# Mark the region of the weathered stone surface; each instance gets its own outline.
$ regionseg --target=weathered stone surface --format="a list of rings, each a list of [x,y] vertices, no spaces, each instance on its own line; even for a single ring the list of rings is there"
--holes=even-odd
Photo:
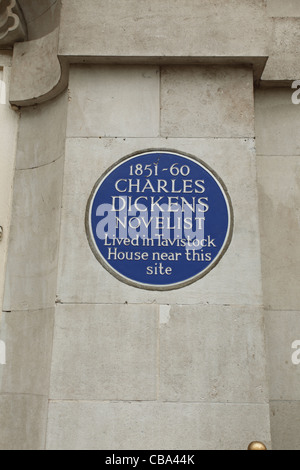
[[[269,407],[265,405],[234,404],[160,403],[142,402],[138,403],[80,402],[50,402],[49,410],[47,440],[47,449],[81,449],[96,450],[100,448],[107,450],[168,450],[196,449],[217,450],[245,450],[254,437],[264,441],[270,449],[269,420]]]
[[[265,308],[273,310],[300,310],[299,278],[300,250],[299,222],[300,192],[300,157],[292,156],[283,156],[266,157],[258,156],[258,165],[259,203],[261,233],[262,265],[264,300]]]
[[[49,34],[59,23],[60,4],[60,0],[18,0],[23,12],[27,27],[28,35],[28,40],[33,40]]]
[[[296,91],[289,88],[270,88],[272,89],[257,90],[255,94],[255,118],[257,155],[284,156],[300,155],[300,137],[298,128],[299,120],[299,106],[292,103],[292,94]]]
[[[267,11],[270,16],[275,17],[296,17],[300,16],[300,5],[298,0],[267,0]]]
[[[28,106],[45,101],[47,101],[61,93],[67,87],[68,77],[68,68],[63,59],[59,60],[57,55],[59,28],[58,27],[42,38],[23,43],[19,43],[14,46],[13,71],[11,84],[10,101],[14,104],[20,106]],[[30,68],[27,67],[30,63]]]
[[[66,305],[56,307],[55,333],[54,338],[50,397],[54,399],[75,400],[156,400],[158,307],[142,305],[131,306],[125,305]]]
[[[133,303],[196,304],[200,303],[261,305],[261,277],[259,236],[257,210],[256,177],[256,163],[253,139],[88,139],[68,139],[65,172],[60,257],[59,266],[58,297],[62,302],[113,303]],[[204,278],[189,287],[171,292],[152,292],[134,288],[118,281],[102,267],[91,252],[85,233],[85,214],[87,201],[97,179],[115,162],[128,154],[152,147],[176,149],[199,157],[215,170],[225,183],[233,203],[235,223],[233,239],[228,251],[217,266]]]
[[[300,17],[295,17],[293,18],[274,18],[273,20],[272,33],[268,33],[269,41],[269,58],[267,62],[266,67],[262,75],[263,82],[278,82],[293,81],[300,78],[299,48],[300,32]],[[285,1],[281,3],[284,5]]]
[[[169,316],[161,315],[160,324],[159,349],[160,353],[160,399],[164,401],[197,402],[264,403],[268,401],[268,392],[265,365],[264,334],[261,309],[252,308],[218,306],[169,306]]]
[[[0,432],[0,450],[43,450],[45,446],[45,436],[47,417],[47,411],[48,401],[47,397],[35,395],[27,395],[10,394],[6,395],[0,395],[0,419],[1,423]]]
[[[19,128],[19,140],[17,152],[16,165],[16,169],[31,169],[54,162],[64,155],[65,144],[67,109],[67,93],[64,94],[48,103],[22,109],[21,118]],[[34,129],[34,139],[32,135],[32,129]]]
[[[16,147],[16,142],[18,127],[18,120],[19,116],[9,108],[8,98],[9,92],[10,70],[10,58],[8,55],[0,54],[0,143],[1,141],[0,150],[0,226],[3,227],[2,239],[0,243],[0,319],[3,299],[3,293],[5,278],[5,273],[9,240],[9,235],[11,218],[12,190],[14,174]]]
[[[116,136],[133,137],[155,137],[159,135],[160,95],[160,83],[159,68],[150,66],[73,66],[70,81],[70,98],[69,115],[67,135],[71,137],[112,137]]]
[[[271,419],[271,430],[273,450],[291,450],[293,451],[300,450],[299,434],[300,430],[300,403],[298,399],[297,401],[275,401],[270,403]]]
[[[2,366],[0,385],[0,390],[2,394],[28,394],[48,396],[53,333],[54,315],[54,309],[36,311],[4,313],[1,324],[1,339],[5,340],[6,348],[6,365]]]
[[[162,67],[161,76],[161,135],[167,137],[254,137],[253,82],[253,73],[251,69],[226,67],[212,67],[193,66],[189,67]]]
[[[268,357],[269,380],[270,386],[270,400],[277,400],[290,401],[299,399],[300,375],[300,369],[299,365],[293,364],[292,355],[297,351],[291,347],[295,341],[300,341],[300,333],[299,329],[300,311],[270,311],[265,313],[266,323],[266,334]]]
[[[64,158],[60,158],[54,163],[31,170],[18,170],[15,174],[13,209],[9,255],[7,269],[4,310],[8,311],[29,309],[36,310],[54,306],[56,285],[61,197]]]
[[[128,57],[163,57],[167,56],[180,57],[187,56],[191,57],[208,56],[212,57],[257,56],[266,56],[268,39],[266,32],[269,26],[264,0],[228,0],[224,2],[215,2],[212,7],[211,0],[203,0],[197,5],[194,0],[170,0],[166,1],[152,0],[150,5],[148,0],[117,0],[110,2],[103,0],[86,0],[83,9],[81,0],[65,0],[62,6],[59,54],[73,56],[106,57],[115,58],[119,56]],[[99,12],[101,12],[101,21],[99,26]]]

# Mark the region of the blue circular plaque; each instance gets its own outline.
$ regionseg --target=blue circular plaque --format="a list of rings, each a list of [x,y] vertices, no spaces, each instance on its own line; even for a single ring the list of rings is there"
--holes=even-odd
[[[201,278],[214,268],[226,251],[231,241],[233,225],[233,215],[231,201],[225,186],[218,176],[203,162],[189,155],[169,150],[147,150],[122,159],[101,176],[95,185],[87,205],[86,218],[86,232],[91,249],[98,260],[108,271],[120,280],[132,286],[153,290],[170,290],[183,287]]]

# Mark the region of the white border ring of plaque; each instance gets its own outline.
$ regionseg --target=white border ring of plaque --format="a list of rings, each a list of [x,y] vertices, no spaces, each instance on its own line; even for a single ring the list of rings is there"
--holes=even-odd
[[[197,281],[205,276],[218,264],[230,245],[232,239],[234,220],[232,203],[227,188],[219,176],[203,161],[193,156],[176,150],[164,149],[152,149],[136,152],[121,159],[107,170],[96,182],[87,203],[85,222],[87,238],[91,249],[96,258],[107,271],[119,280],[129,285],[142,289],[162,291],[179,289]]]

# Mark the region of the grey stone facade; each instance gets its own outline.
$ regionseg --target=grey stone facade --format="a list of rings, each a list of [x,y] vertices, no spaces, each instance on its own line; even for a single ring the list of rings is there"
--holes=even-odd
[[[0,364],[0,449],[245,449],[254,439],[264,442],[268,449],[300,449],[299,433],[300,409],[299,400],[300,366],[292,360],[294,342],[300,341],[299,246],[300,175],[299,106],[292,102],[292,83],[300,77],[299,47],[300,11],[297,0],[227,0],[216,2],[209,0],[61,0],[0,0],[0,138],[0,224],[5,238],[0,242],[0,298],[2,305],[0,339],[6,347],[6,364]],[[123,156],[149,148],[168,148],[191,154],[205,161],[226,183],[234,209],[234,230],[231,245],[219,264],[205,277],[182,289],[164,292],[141,290],[118,281],[97,262],[87,243],[84,224],[86,205],[96,179]]]

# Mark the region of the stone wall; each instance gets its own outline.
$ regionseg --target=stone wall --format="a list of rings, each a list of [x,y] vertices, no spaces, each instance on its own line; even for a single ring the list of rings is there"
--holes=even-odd
[[[0,339],[6,343],[6,366],[0,365],[0,449],[245,449],[252,440],[261,440],[270,448],[299,448],[299,366],[292,363],[292,343],[300,338],[298,333],[299,301],[299,157],[298,116],[300,108],[292,103],[291,82],[300,77],[297,43],[300,25],[298,1],[256,0],[219,2],[186,0],[151,1],[121,0],[110,2],[79,0],[21,2],[29,41],[15,43],[11,65],[11,51],[1,54],[0,79],[5,78],[14,110],[1,105],[1,123],[5,145],[3,154],[0,209],[6,235],[0,246],[2,274],[7,261]],[[86,204],[96,180],[112,165],[127,155],[150,148],[172,149],[198,157],[212,168],[225,183],[233,204],[234,230],[230,247],[218,265],[207,276],[182,289],[162,292],[139,289],[120,282],[99,264],[89,247],[85,231]],[[11,196],[14,171],[13,200]]]
[[[259,202],[262,251],[262,262],[263,284],[269,371],[272,436],[274,449],[299,449],[299,402],[300,368],[290,360],[293,353],[292,344],[299,339],[299,312],[300,308],[299,285],[300,242],[299,231],[300,183],[300,146],[298,130],[300,107],[292,103],[292,90],[287,88],[275,88],[277,89],[258,90],[255,95]]]
[[[3,297],[3,293],[8,246],[9,242],[9,230],[11,213],[12,193],[17,134],[18,126],[18,115],[9,108],[9,92],[11,68],[11,53],[6,53],[0,53],[0,132],[1,148],[0,171],[0,225],[4,231],[1,233],[0,252],[0,304],[2,308]]]
[[[269,413],[265,366],[261,288],[261,275],[257,203],[253,108],[253,72],[246,68],[186,66],[176,67],[132,66],[73,66],[70,71],[69,102],[63,200],[56,315],[53,349],[47,443],[48,448],[140,448],[246,448],[254,435],[269,443]],[[86,204],[93,185],[106,168],[129,153],[149,148],[172,148],[196,155],[213,167],[226,183],[234,205],[235,225],[233,241],[224,259],[207,277],[184,289],[170,292],[150,292],[127,286],[115,279],[98,264],[87,243],[84,227]],[[225,438],[228,416],[233,432]]]
[[[48,405],[50,370],[53,335],[60,223],[61,196],[64,161],[64,150],[67,95],[65,94],[50,103],[22,110],[19,127],[14,184],[14,192],[8,263],[7,267],[5,297],[3,305],[2,336],[6,344],[7,364],[1,369],[1,437],[0,442],[1,448],[24,449],[44,449]]]

